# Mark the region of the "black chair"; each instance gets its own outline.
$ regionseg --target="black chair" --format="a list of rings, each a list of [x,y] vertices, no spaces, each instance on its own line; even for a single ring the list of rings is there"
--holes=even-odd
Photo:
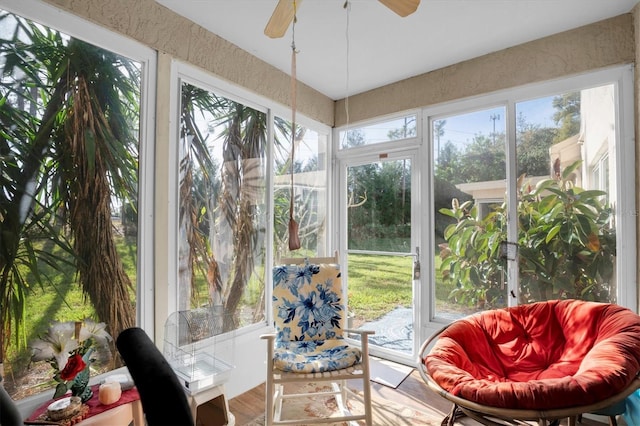
[[[0,384],[0,426],[19,426],[23,424],[23,420],[21,415],[14,402],[4,388],[1,383]],[[0,381],[2,381],[0,376]]]
[[[175,373],[165,358],[152,341],[142,329],[135,327],[122,331],[116,341],[117,348],[129,370],[140,395],[144,413],[148,426],[194,426],[194,421],[185,392]]]

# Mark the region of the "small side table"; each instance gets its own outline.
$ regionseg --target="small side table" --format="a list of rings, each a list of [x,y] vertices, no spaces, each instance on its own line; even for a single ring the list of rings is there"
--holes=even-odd
[[[126,404],[118,406],[91,417],[87,418],[76,424],[76,426],[103,426],[126,425],[130,425],[132,421],[134,426],[144,426],[145,423],[142,405],[139,399]]]
[[[94,385],[92,388],[94,395],[90,400],[85,403],[89,408],[88,415],[76,424],[82,426],[129,426],[132,422],[134,426],[145,426],[144,416],[139,394],[136,388],[124,391],[119,401],[108,406],[102,405],[99,401],[98,395],[99,385]],[[52,402],[51,400],[44,403],[31,414],[24,422],[25,425],[36,424],[42,424],[43,418],[40,417],[46,412],[48,405]]]
[[[220,426],[224,425],[235,426],[235,417],[229,411],[228,402],[225,396],[223,385],[218,385],[193,394],[187,393],[187,397],[196,426]]]

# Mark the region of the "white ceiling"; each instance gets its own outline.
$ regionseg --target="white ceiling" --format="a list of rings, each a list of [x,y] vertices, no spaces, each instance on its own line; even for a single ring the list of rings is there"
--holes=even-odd
[[[298,4],[295,44],[297,48],[297,79],[333,99],[339,99],[475,57],[556,33],[629,12],[639,0],[422,0],[417,12],[405,18],[399,17],[376,0],[350,0],[350,12],[343,8],[344,0],[305,0]],[[282,39],[270,39],[262,33],[278,0],[155,0],[290,75],[292,34],[291,26]]]

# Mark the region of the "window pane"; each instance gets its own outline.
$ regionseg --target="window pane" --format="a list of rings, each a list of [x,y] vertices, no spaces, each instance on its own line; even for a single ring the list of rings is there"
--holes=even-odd
[[[348,250],[385,251],[390,252],[411,253],[411,159],[402,159],[400,160],[375,162],[358,166],[349,166],[347,172],[347,195],[349,202],[347,208]]]
[[[292,178],[291,143],[291,122],[276,116],[275,124],[274,169],[274,256],[282,255],[289,250],[289,218],[291,195],[293,190],[294,201],[293,206],[293,217],[299,228],[298,236],[301,246],[296,256],[301,254],[313,256],[326,254],[326,230],[327,170],[327,156],[328,136],[305,126],[296,125],[296,134]]]
[[[116,337],[121,330],[135,325],[137,259],[139,115],[141,65],[129,59],[19,17],[1,11],[0,54],[2,107],[0,115],[0,170],[0,296],[2,332],[0,336],[0,352],[6,351],[4,385],[16,400],[47,389],[53,397],[54,369],[45,361],[30,364],[32,347],[55,321],[66,323],[72,331],[74,322],[88,318],[105,324],[108,333]],[[91,375],[117,368],[112,348],[95,352]]]
[[[179,183],[180,202],[179,219],[179,310],[208,306],[224,310],[224,330],[228,331],[264,320],[264,261],[267,211],[265,205],[266,114],[187,83],[183,83],[182,88]]]
[[[433,137],[435,225],[434,229],[436,276],[435,284],[436,316],[456,317],[487,308],[506,306],[506,264],[498,257],[499,243],[506,237],[506,216],[497,221],[491,212],[503,204],[506,188],[505,109],[500,107],[435,119],[431,127]]]
[[[372,125],[347,129],[339,132],[339,137],[340,141],[339,145],[340,149],[346,149],[385,142],[394,141],[416,137],[416,115],[411,115],[382,122],[378,122]]]
[[[616,302],[615,269],[615,224],[613,220],[613,209],[615,205],[615,179],[610,179],[610,174],[615,172],[609,163],[609,158],[615,158],[615,94],[613,85],[599,87],[518,103],[516,107],[518,116],[518,150],[527,155],[518,155],[518,172],[527,174],[527,178],[521,181],[519,207],[519,239],[520,303],[563,298],[575,298],[607,302]],[[544,185],[544,189],[536,189],[536,185]]]

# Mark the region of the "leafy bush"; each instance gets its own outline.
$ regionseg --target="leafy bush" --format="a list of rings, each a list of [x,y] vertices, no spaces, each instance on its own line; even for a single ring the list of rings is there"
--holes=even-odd
[[[615,263],[615,230],[612,225],[613,215],[611,207],[603,200],[606,193],[598,190],[586,190],[574,185],[570,178],[581,162],[576,162],[555,179],[542,180],[534,188],[521,176],[518,183],[518,227],[519,303],[526,303],[542,300],[575,298],[598,301],[610,301],[615,295],[614,267]],[[507,204],[496,207],[485,217],[479,219],[477,207],[471,200],[460,204],[457,199],[452,199],[452,209],[441,208],[439,212],[457,221],[447,227],[444,234],[446,243],[441,246],[441,272],[443,280],[455,285],[448,297],[456,302],[484,309],[506,305],[506,259],[501,254],[501,243],[507,240]]]

